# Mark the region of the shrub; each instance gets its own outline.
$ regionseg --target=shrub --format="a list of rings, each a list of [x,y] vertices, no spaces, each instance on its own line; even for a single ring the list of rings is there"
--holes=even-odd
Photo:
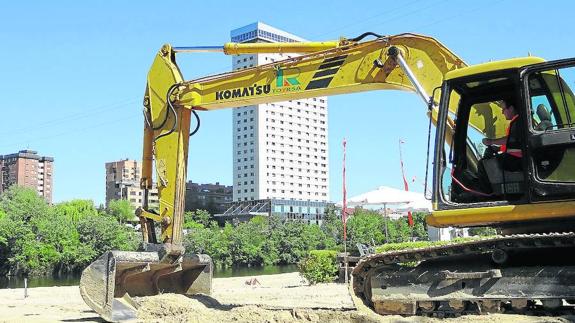
[[[337,252],[332,250],[311,250],[306,258],[303,259],[298,265],[299,270],[301,275],[305,278],[312,284],[328,282],[333,282],[336,277],[338,272],[337,259]]]

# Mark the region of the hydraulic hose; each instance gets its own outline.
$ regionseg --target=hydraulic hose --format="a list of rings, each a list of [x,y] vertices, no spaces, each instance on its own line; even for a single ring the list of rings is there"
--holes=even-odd
[[[196,127],[189,135],[190,137],[197,133],[200,127],[200,120],[199,116],[195,110],[192,110],[192,114],[193,113],[195,117],[197,122]]]
[[[373,32],[366,32],[354,38],[348,40],[354,42],[357,42],[368,36],[373,36],[379,38],[384,37],[384,36],[377,34]]]
[[[160,134],[154,138],[154,142],[161,138],[166,136],[174,132],[178,122],[178,119],[177,114],[173,105],[170,99],[170,97],[172,93],[178,85],[179,84],[175,84],[170,87],[170,88],[167,93],[166,97],[166,101],[169,108],[169,111],[167,108],[166,116],[163,121],[161,127],[152,129],[157,130],[161,128],[166,122],[168,118],[169,112],[170,111],[172,112],[174,117],[174,121],[172,127],[168,132]]]

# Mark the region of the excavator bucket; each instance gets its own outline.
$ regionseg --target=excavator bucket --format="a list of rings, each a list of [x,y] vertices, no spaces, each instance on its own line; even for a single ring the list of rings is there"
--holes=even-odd
[[[111,322],[134,319],[136,315],[138,306],[131,297],[156,295],[162,293],[173,293],[189,295],[201,293],[201,294],[211,295],[213,268],[211,257],[201,254],[185,255],[170,263],[163,263],[158,252],[143,252],[109,251],[104,254],[83,271],[80,280],[80,291],[84,301],[104,319]]]

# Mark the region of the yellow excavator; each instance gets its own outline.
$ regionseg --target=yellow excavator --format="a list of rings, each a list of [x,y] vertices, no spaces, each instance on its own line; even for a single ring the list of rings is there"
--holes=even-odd
[[[197,111],[211,110],[372,90],[405,90],[417,93],[424,101],[424,112],[429,115],[428,152],[432,135],[431,124],[436,126],[433,160],[432,202],[434,211],[427,217],[427,224],[437,227],[463,227],[486,226],[497,228],[502,235],[441,246],[376,254],[363,258],[353,270],[353,290],[362,301],[379,314],[454,316],[465,314],[508,311],[525,313],[562,311],[575,300],[575,268],[570,254],[575,244],[575,125],[575,98],[569,86],[575,82],[575,58],[549,62],[536,57],[524,57],[469,66],[442,44],[430,37],[413,34],[388,36],[366,33],[356,38],[325,42],[264,43],[228,43],[221,47],[173,47],[165,44],[156,56],[148,75],[144,101],[144,139],[142,189],[152,189],[154,169],[160,200],[158,209],[149,210],[146,202],[137,212],[141,222],[145,252],[110,251],[91,264],[82,274],[80,289],[85,302],[107,320],[114,321],[135,317],[137,305],[131,298],[169,292],[185,294],[211,293],[212,265],[209,255],[185,254],[182,244],[183,209],[191,119],[192,113],[199,123]],[[222,51],[229,55],[256,55],[262,53],[296,53],[300,55],[281,61],[188,81],[184,80],[175,59],[178,52]],[[515,112],[511,118],[506,111],[511,105]],[[502,148],[489,143],[502,142]]]

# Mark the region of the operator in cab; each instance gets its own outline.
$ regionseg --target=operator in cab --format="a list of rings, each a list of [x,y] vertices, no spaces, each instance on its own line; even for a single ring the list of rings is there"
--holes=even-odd
[[[500,104],[504,116],[509,122],[506,132],[506,136],[495,139],[483,138],[482,143],[487,146],[482,159],[478,161],[478,175],[480,191],[485,194],[488,200],[499,200],[502,193],[495,193],[493,184],[497,186],[499,181],[495,174],[499,174],[503,175],[501,171],[516,173],[522,171],[522,162],[523,152],[521,148],[522,144],[520,128],[518,120],[518,112],[514,104],[512,99],[503,99]],[[503,195],[509,196],[508,193]]]
[[[500,158],[504,170],[509,171],[518,171],[522,169],[521,160],[523,156],[521,145],[521,136],[517,120],[518,118],[518,113],[514,105],[513,101],[509,99],[504,99],[501,104],[502,111],[506,119],[510,121],[505,137],[494,139],[485,138],[482,140],[483,144],[490,146],[495,145],[499,146],[499,153],[496,157]]]

